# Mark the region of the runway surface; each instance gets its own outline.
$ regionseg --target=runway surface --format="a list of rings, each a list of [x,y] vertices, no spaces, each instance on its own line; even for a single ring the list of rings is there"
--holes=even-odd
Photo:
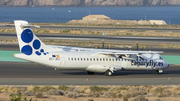
[[[169,69],[164,70],[164,73],[159,75],[154,71],[121,71],[117,72],[112,76],[106,76],[102,73],[95,73],[95,75],[87,75],[86,71],[80,70],[58,70],[56,71],[52,68],[47,67],[45,66],[39,65],[32,63],[25,63],[17,62],[19,63],[13,62],[0,62],[0,85],[59,85],[63,84],[64,85],[173,85],[180,84],[180,66],[176,65],[170,65]]]
[[[124,41],[139,42],[149,42],[153,43],[155,42],[158,43],[156,42],[160,43],[158,42],[169,43],[177,43],[177,45],[180,41],[180,38],[176,38],[160,37],[136,37],[130,36],[132,37],[126,36],[111,36],[95,35],[81,35],[65,34],[37,34],[36,33],[37,37],[44,39],[70,39],[85,40],[103,40],[107,41],[105,40],[112,41]],[[15,38],[17,37],[15,33],[0,33],[0,37],[3,38]]]

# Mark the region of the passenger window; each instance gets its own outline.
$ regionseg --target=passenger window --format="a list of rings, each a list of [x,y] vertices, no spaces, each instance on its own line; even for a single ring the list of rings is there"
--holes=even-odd
[[[101,62],[101,57],[100,60]]]
[[[89,60],[87,57],[87,62]]]
[[[108,58],[106,58],[106,61],[108,61]]]
[[[67,59],[70,60],[70,58]]]
[[[82,57],[81,60],[82,62]]]
[[[104,61],[105,61],[104,57],[103,60]]]
[[[95,61],[95,57],[93,60]]]
[[[111,61],[111,59],[108,60]]]
[[[90,58],[90,61],[92,61],[92,58]]]
[[[79,62],[79,58],[77,58],[78,60]]]
[[[76,61],[76,58],[73,59]]]
[[[70,59],[73,61],[73,58]]]
[[[114,59],[111,60],[114,61]]]
[[[98,62],[98,57],[97,60]]]
[[[85,62],[85,57],[84,60]]]

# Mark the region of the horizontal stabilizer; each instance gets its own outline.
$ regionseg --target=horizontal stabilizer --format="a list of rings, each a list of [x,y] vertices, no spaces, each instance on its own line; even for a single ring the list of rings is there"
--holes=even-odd
[[[23,24],[19,26],[22,28],[40,28],[40,26],[35,25],[31,25]],[[11,27],[15,27],[15,25],[13,24],[9,24],[7,25],[2,25],[4,26]]]

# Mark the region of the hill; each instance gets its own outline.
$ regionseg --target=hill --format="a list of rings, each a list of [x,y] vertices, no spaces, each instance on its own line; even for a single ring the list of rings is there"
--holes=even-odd
[[[168,5],[166,6],[173,5],[180,5],[180,0],[0,0],[0,6],[164,6]]]

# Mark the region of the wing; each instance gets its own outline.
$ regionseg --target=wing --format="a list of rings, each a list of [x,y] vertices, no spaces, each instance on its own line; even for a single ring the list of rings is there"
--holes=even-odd
[[[103,52],[99,52],[99,54],[108,55],[134,55],[132,54],[136,55],[147,54],[156,54],[163,53],[163,51],[101,51]]]
[[[100,54],[98,55],[106,55],[110,56],[108,55],[119,57],[125,59],[132,60],[136,60],[137,58],[136,59],[137,56],[141,58],[140,55],[143,54],[154,54],[163,53],[163,51],[103,51],[98,53]],[[130,57],[130,55],[135,55],[135,57]]]

